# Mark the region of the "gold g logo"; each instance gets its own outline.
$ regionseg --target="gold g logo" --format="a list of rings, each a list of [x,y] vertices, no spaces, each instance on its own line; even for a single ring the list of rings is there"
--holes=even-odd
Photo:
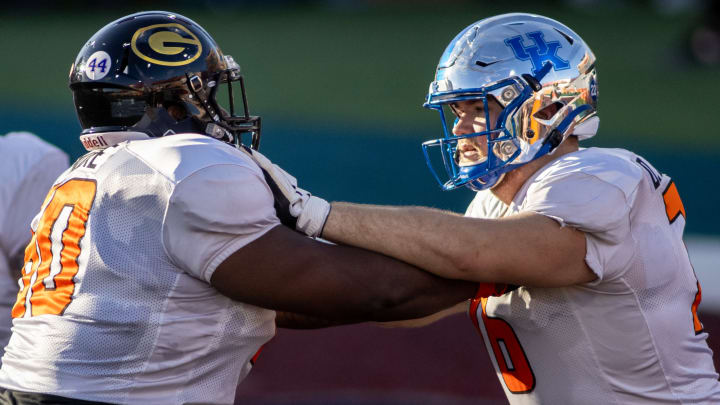
[[[138,29],[134,34],[131,41],[131,48],[137,56],[146,61],[156,64],[166,66],[180,66],[189,64],[196,60],[202,52],[202,46],[200,40],[192,32],[182,25],[174,23],[167,24],[158,24],[145,27]]]

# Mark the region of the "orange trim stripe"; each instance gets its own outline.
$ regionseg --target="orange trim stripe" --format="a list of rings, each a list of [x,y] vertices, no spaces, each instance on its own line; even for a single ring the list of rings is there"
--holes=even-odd
[[[472,322],[478,332],[482,337],[482,333],[479,325],[479,321],[477,316],[478,308],[479,307],[481,302],[480,298],[476,298],[471,300],[471,303],[469,309],[469,315]]]
[[[695,296],[695,298],[691,308],[693,318],[693,322],[694,330],[696,335],[702,333],[704,328],[702,324],[699,319],[698,314],[698,308],[702,298],[702,293],[701,286],[698,280],[697,285],[698,290]]]
[[[665,203],[667,216],[670,223],[674,222],[678,218],[679,214],[686,218],[685,210],[677,189],[675,183],[671,181],[666,189],[663,193],[663,198]]]
[[[260,356],[261,353],[265,347],[265,345],[268,343],[261,345],[259,349],[257,351],[253,356],[250,361],[251,365],[254,365],[257,361]]]
[[[530,121],[530,128],[534,133],[536,135],[529,139],[529,143],[533,144],[539,139],[540,135],[540,127],[534,116],[540,109],[542,105],[542,95],[536,97],[534,101],[529,119]]]

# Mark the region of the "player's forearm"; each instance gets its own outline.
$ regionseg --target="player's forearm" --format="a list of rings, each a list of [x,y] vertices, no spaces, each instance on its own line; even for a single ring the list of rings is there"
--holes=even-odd
[[[322,318],[314,317],[307,315],[289,312],[277,311],[276,314],[276,324],[278,328],[297,329],[315,329],[336,326],[348,323],[336,320],[330,320]]]
[[[325,307],[332,304],[335,308],[322,308],[329,314],[318,316],[345,321],[387,321],[411,319],[430,315],[473,297],[477,288],[477,283],[443,278],[420,270],[409,264],[371,251],[343,246],[322,245],[326,251],[321,263],[315,264],[315,269],[325,274],[335,273],[343,275],[338,282],[328,286],[334,298],[325,301]],[[336,314],[341,314],[339,319]]]
[[[423,327],[455,314],[468,311],[470,300],[466,300],[457,304],[454,306],[424,317],[420,318],[396,321],[384,322],[375,323],[379,326],[387,328],[418,328]]]
[[[452,307],[473,297],[477,287],[476,283],[446,279],[434,276],[436,280],[423,289],[414,288],[414,292],[410,294],[402,293],[405,297],[404,299],[384,300],[383,304],[375,307],[366,319],[378,322],[386,322],[420,318],[432,315]]]
[[[332,204],[332,208],[324,228],[322,237],[332,241],[359,247],[385,254],[419,267],[443,277],[454,278],[477,279],[468,276],[466,267],[467,257],[475,251],[482,249],[479,238],[462,240],[463,233],[461,229],[467,226],[468,219],[450,212],[418,207],[395,207],[362,205],[336,202]]]
[[[595,277],[584,262],[585,252],[585,234],[570,227],[562,227],[555,221],[539,214],[527,213],[496,220],[469,218],[445,211],[420,207],[392,207],[334,203],[323,232],[323,237],[331,241],[365,248],[396,258],[443,277],[489,283],[498,283],[544,287],[556,287],[591,281]]]
[[[277,226],[246,246],[233,253],[216,268],[210,283],[223,294],[235,300],[277,311],[285,311],[334,322],[386,321],[417,318],[437,312],[474,296],[477,287],[475,283],[441,278],[403,262],[378,253],[353,247],[320,243],[282,226]]]

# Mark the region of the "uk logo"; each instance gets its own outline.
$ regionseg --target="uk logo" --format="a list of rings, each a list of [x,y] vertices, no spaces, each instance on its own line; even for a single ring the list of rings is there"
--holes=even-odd
[[[526,33],[526,35],[534,44],[530,46],[524,46],[522,36],[517,36],[510,38],[504,40],[505,44],[511,48],[517,59],[523,61],[530,60],[533,66],[532,73],[534,75],[541,69],[546,62],[551,62],[555,70],[562,70],[570,68],[570,62],[559,57],[557,53],[561,46],[559,41],[555,41],[545,42],[543,33],[539,31]]]

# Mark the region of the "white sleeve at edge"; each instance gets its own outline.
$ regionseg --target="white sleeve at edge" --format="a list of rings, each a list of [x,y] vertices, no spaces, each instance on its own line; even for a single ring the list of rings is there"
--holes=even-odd
[[[268,231],[279,224],[274,207],[274,201],[271,191],[258,172],[242,165],[224,164],[204,168],[187,177],[177,184],[169,200],[163,227],[163,240],[167,253],[174,262],[184,270],[196,277],[209,282],[217,266],[233,253],[263,235]]]
[[[548,217],[556,221],[562,226],[571,226],[584,232],[586,239],[586,263],[597,276],[599,281],[614,276],[613,269],[609,269],[606,265],[617,247],[627,236],[630,231],[629,222],[630,205],[627,197],[621,189],[594,176],[581,173],[574,173],[563,178],[550,182],[531,187],[523,211],[531,211]]]
[[[7,216],[2,230],[4,242],[7,246],[9,255],[15,255],[18,251],[23,250],[31,237],[30,224],[31,220],[39,211],[47,193],[57,178],[68,166],[68,156],[58,150],[45,155],[28,170],[16,189],[8,210],[11,214]]]

